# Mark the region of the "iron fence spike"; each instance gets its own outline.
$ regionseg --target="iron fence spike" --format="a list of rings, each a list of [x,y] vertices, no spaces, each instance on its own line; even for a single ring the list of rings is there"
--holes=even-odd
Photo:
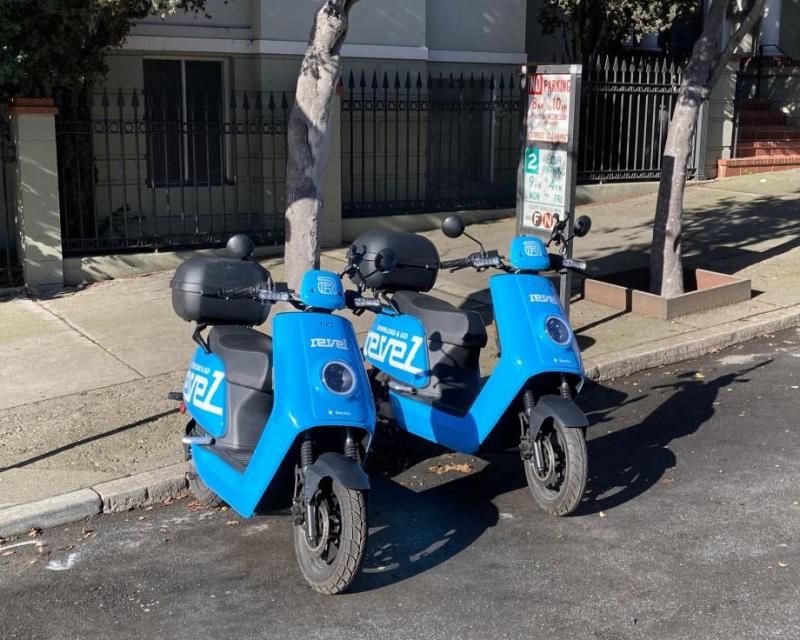
[[[418,90],[422,88],[423,85],[421,76],[421,72],[418,71],[416,83],[416,87]]]
[[[407,73],[406,79],[404,87],[409,91],[412,86],[411,78],[410,76],[410,72],[407,72]]]
[[[360,75],[359,86],[359,87],[363,89],[366,88],[367,84],[364,71],[362,70]]]
[[[274,93],[270,90],[268,104],[268,109],[272,112],[274,112],[276,105],[274,98]]]
[[[371,84],[371,88],[374,90],[378,90],[379,84],[377,76],[377,70],[373,70],[373,76]]]
[[[349,74],[348,83],[348,88],[352,90],[356,86],[355,82],[355,78],[352,69]]]
[[[394,86],[395,89],[399,89],[401,86],[401,84],[398,71],[396,71]]]
[[[107,89],[104,87],[102,96],[101,105],[105,108],[106,108],[110,105]]]

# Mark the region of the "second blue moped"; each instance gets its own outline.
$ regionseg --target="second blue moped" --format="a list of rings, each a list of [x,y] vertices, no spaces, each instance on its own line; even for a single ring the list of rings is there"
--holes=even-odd
[[[372,366],[370,376],[380,418],[422,438],[460,452],[475,453],[505,416],[517,414],[519,421],[518,441],[529,488],[537,504],[548,514],[562,516],[574,511],[582,499],[587,479],[587,455],[584,432],[589,422],[574,400],[585,379],[577,341],[553,285],[543,272],[585,269],[585,264],[566,257],[566,248],[573,238],[587,234],[592,222],[585,215],[577,220],[573,237],[566,237],[566,225],[558,223],[548,243],[535,236],[513,238],[508,259],[483,248],[462,259],[440,262],[434,243],[421,235],[372,229],[355,240],[350,248],[346,273],[358,286],[354,306],[377,313],[363,346],[364,357]],[[460,309],[439,298],[424,294],[434,286],[438,269],[499,270],[488,280],[498,337],[499,361],[486,381],[481,378],[479,357],[489,338],[481,316],[477,311]],[[445,235],[453,239],[465,233],[464,221],[458,216],[449,216],[441,226]],[[559,253],[549,254],[547,245],[560,247]]]

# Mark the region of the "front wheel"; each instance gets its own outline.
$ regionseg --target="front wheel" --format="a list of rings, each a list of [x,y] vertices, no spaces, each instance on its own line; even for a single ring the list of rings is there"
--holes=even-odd
[[[368,533],[365,492],[346,488],[334,480],[327,480],[320,484],[311,502],[313,516],[315,520],[316,538],[310,541],[305,524],[294,526],[295,551],[302,574],[316,592],[332,595],[339,594],[348,588],[361,567],[365,553]]]
[[[533,458],[523,460],[528,485],[535,501],[542,510],[551,515],[564,516],[573,512],[580,503],[586,486],[588,467],[588,461],[585,439],[581,429],[566,428],[556,420],[548,420],[542,427],[536,439],[542,450],[543,466],[541,470],[537,468]]]

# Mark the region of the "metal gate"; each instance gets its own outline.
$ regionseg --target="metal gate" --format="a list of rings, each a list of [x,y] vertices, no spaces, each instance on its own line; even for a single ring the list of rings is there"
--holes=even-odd
[[[22,285],[22,272],[18,260],[15,222],[13,212],[10,178],[16,158],[16,149],[11,139],[9,122],[0,113],[0,289]]]

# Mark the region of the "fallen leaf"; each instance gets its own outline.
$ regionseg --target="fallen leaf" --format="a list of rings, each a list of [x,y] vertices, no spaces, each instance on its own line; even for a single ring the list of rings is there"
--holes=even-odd
[[[471,465],[464,463],[459,464],[455,463],[450,463],[446,464],[439,464],[428,468],[429,471],[438,475],[442,475],[452,471],[455,471],[463,473],[468,473],[472,472],[473,468]]]
[[[27,536],[31,538],[38,537],[40,536],[42,532],[40,528],[39,528],[33,527],[35,528],[32,528],[28,531]]]
[[[779,561],[778,564],[778,566],[783,567],[781,568],[788,566],[788,563],[786,563]]]
[[[230,520],[226,522],[226,525],[239,525],[240,523],[239,521],[235,520]]]
[[[672,484],[674,481],[674,479],[672,478],[663,478],[660,482],[662,483],[660,484],[667,485]]]
[[[602,518],[604,518],[608,515],[603,511],[600,511],[598,515]]]
[[[700,372],[696,372],[694,375],[695,379],[699,379],[700,380],[705,379],[705,375],[704,374]]]
[[[8,557],[15,554],[17,552],[14,550],[7,550],[0,554],[0,557]]]
[[[46,543],[42,541],[39,541],[34,544],[35,548],[41,548],[47,545],[46,544]]]
[[[81,532],[81,539],[83,540],[96,536],[96,534],[93,529],[87,528],[89,527],[84,527]]]

